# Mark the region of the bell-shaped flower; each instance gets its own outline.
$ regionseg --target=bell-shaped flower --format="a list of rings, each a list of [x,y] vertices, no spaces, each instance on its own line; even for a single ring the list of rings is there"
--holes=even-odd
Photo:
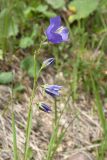
[[[43,111],[48,113],[52,111],[51,110],[49,106],[44,103],[39,103],[38,106],[39,104],[39,109]]]
[[[45,30],[45,33],[47,37],[48,41],[53,42],[51,43],[57,44],[68,40],[68,36],[69,32],[67,28],[61,25],[61,20],[60,16],[55,16],[57,17],[50,18],[50,23],[49,27]]]
[[[60,96],[59,91],[62,87],[63,86],[55,85],[44,85],[45,91],[45,92],[53,97],[59,96],[59,94]]]

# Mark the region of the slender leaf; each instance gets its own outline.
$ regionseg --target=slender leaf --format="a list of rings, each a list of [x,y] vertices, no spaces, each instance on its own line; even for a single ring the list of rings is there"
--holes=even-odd
[[[24,156],[24,160],[28,160],[29,144],[30,139],[30,135],[32,126],[32,106],[30,106],[28,116],[27,122],[26,135],[25,149]]]
[[[18,160],[18,155],[17,148],[17,144],[16,131],[15,122],[14,113],[12,113],[12,123],[13,137],[13,150],[14,156],[14,160]]]

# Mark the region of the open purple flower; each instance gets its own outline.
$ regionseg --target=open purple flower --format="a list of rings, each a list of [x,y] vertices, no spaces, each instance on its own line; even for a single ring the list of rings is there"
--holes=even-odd
[[[43,111],[48,113],[52,111],[51,110],[49,106],[44,103],[39,103],[39,109]]]
[[[45,92],[53,97],[59,96],[59,94],[60,96],[59,91],[62,87],[63,86],[53,85],[45,85],[44,89],[45,87]]]
[[[43,61],[42,68],[46,67],[53,63],[54,63],[54,58],[48,58],[50,59],[45,59],[47,60]]]
[[[51,43],[57,44],[68,40],[68,36],[69,32],[67,28],[61,25],[61,20],[60,16],[55,16],[57,17],[50,18],[50,24],[48,28],[46,29],[45,33],[48,39],[48,41],[53,42]]]

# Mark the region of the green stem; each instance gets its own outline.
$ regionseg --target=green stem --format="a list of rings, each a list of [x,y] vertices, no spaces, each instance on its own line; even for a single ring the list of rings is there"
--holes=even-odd
[[[16,131],[15,118],[14,110],[13,105],[13,83],[12,86],[12,90],[11,97],[10,101],[11,99],[12,113],[12,129],[13,143],[13,150],[14,158],[12,159],[17,160],[18,160],[18,156],[17,145],[17,140]]]
[[[12,110],[12,124],[13,138],[13,150],[14,156],[14,160],[18,160],[17,146],[17,141],[16,132],[15,119],[14,112]]]
[[[55,105],[54,118],[54,127],[56,127],[58,117],[57,108],[57,101],[55,97]]]
[[[24,156],[24,160],[27,160],[29,146],[30,136],[32,125],[32,104],[35,94],[35,92],[37,88],[37,81],[39,76],[42,69],[43,68],[40,69],[38,74],[37,76],[35,70],[36,72],[36,54],[40,54],[39,53],[40,53],[40,49],[42,45],[42,41],[40,44],[40,46],[37,52],[37,53],[35,51],[34,54],[34,77],[33,88],[30,100],[28,107],[29,106],[28,116],[27,121],[26,134],[25,147]]]

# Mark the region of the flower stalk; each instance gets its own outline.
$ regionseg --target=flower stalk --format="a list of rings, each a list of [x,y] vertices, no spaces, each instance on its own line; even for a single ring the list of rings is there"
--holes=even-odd
[[[54,102],[55,103],[54,107],[55,105],[54,110],[54,127],[56,127],[58,118],[57,105],[57,99],[55,97]]]
[[[29,149],[29,144],[30,136],[32,125],[32,104],[35,94],[35,92],[37,88],[37,81],[39,76],[41,72],[41,68],[39,71],[38,76],[36,73],[36,52],[34,52],[34,76],[33,89],[31,94],[30,101],[28,106],[29,108],[27,122],[26,132],[25,147],[24,156],[24,160],[27,160],[27,157]],[[39,52],[41,45],[40,46],[37,53]]]

